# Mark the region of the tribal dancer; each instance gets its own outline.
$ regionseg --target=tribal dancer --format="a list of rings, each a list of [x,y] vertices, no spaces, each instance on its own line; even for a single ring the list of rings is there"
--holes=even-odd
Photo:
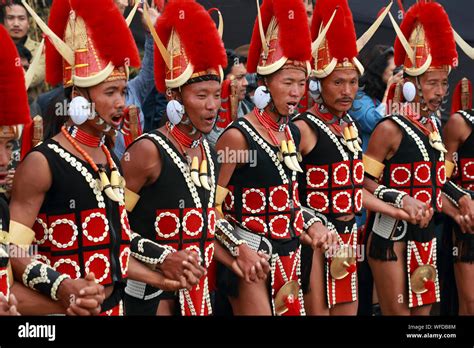
[[[361,146],[356,125],[347,113],[351,107],[357,92],[359,76],[365,71],[356,56],[377,29],[390,9],[390,5],[362,37],[363,43],[357,41],[351,12],[346,0],[321,0],[316,3],[312,25],[314,68],[309,86],[310,93],[317,103],[306,112],[296,117],[294,121],[301,132],[300,148],[303,158],[304,173],[299,178],[299,191],[302,204],[323,220],[327,228],[337,234],[339,248],[333,255],[302,246],[302,276],[307,314],[322,315],[356,315],[358,306],[357,259],[362,256],[355,217],[364,205],[398,218],[407,218],[403,211],[385,204],[363,189],[364,170]]]
[[[212,130],[220,105],[221,82],[223,78],[222,69],[227,63],[226,55],[222,40],[222,27],[217,28],[207,11],[195,1],[174,0],[169,2],[156,24],[156,29],[149,25],[156,43],[155,64],[155,78],[157,89],[168,96],[167,114],[168,120],[165,126],[143,135],[129,147],[122,160],[127,185],[126,194],[126,204],[133,234],[142,236],[143,240],[139,244],[132,243],[132,255],[175,281],[183,281],[185,285],[177,292],[167,292],[143,282],[129,281],[126,288],[126,315],[137,315],[209,315],[213,314],[210,295],[213,276],[212,264],[214,253],[214,238],[216,221],[215,200],[217,177],[219,170],[216,153],[204,136]]]
[[[258,73],[261,85],[255,93],[255,109],[229,126],[218,141],[217,150],[230,156],[225,156],[218,182],[217,204],[223,208],[223,214],[217,222],[216,236],[232,254],[243,273],[240,277],[228,267],[218,265],[218,289],[227,295],[235,315],[304,315],[304,310],[300,271],[301,263],[300,235],[312,242],[316,248],[332,246],[335,235],[324,229],[320,219],[302,209],[298,197],[297,173],[301,170],[297,151],[300,140],[300,133],[290,119],[303,95],[310,68],[311,42],[304,4],[299,0],[265,0],[261,6],[252,36],[248,64],[249,71]],[[231,161],[231,154],[240,152],[255,154],[256,163]],[[268,268],[264,254],[270,256],[270,274],[267,278]]]
[[[69,97],[68,114],[70,118],[57,135],[34,148],[19,166],[15,179],[11,203],[10,242],[25,248],[33,243],[39,251],[35,258],[17,258],[12,261],[14,277],[26,286],[60,303],[71,314],[88,315],[92,314],[117,315],[122,314],[122,300],[130,254],[129,227],[123,196],[124,187],[117,161],[104,143],[106,134],[112,135],[122,120],[128,74],[128,65],[139,66],[138,51],[125,21],[112,0],[57,0],[53,3],[48,27],[24,1],[25,6],[48,38],[46,50],[47,79],[52,86],[62,81]],[[22,140],[29,139],[25,129]],[[86,286],[88,291],[80,292]]]
[[[464,78],[460,82],[456,89],[453,97],[452,108],[453,113],[443,129],[445,142],[447,150],[446,159],[446,176],[454,181],[467,194],[459,193],[459,206],[461,213],[458,218],[468,223],[467,227],[457,221],[452,221],[447,222],[449,237],[453,239],[454,251],[454,271],[459,303],[459,315],[474,315],[474,294],[472,294],[472,285],[474,281],[474,232],[472,226],[474,222],[474,218],[468,205],[472,202],[474,186],[474,171],[472,166],[474,162],[474,136],[472,131],[474,126],[474,111],[472,107],[472,87],[470,82]]]
[[[378,124],[370,139],[367,152],[364,156],[365,176],[364,187],[377,197],[406,211],[418,224],[397,220],[382,214],[372,214],[368,227],[370,235],[368,239],[369,262],[373,275],[383,315],[429,315],[432,303],[440,302],[436,257],[437,242],[433,214],[435,210],[455,217],[458,209],[442,194],[442,190],[450,191],[451,184],[446,182],[445,159],[446,150],[441,139],[436,114],[447,92],[449,70],[456,64],[457,54],[452,29],[447,15],[441,5],[433,2],[428,3],[423,1],[412,6],[405,15],[400,29],[391,14],[389,15],[397,33],[395,45],[395,64],[404,66],[403,98],[408,103],[392,105],[392,114]]]

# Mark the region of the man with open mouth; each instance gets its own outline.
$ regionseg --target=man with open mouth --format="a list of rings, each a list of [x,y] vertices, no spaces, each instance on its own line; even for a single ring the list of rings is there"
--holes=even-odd
[[[10,243],[22,248],[35,245],[39,253],[34,258],[26,257],[11,259],[14,277],[26,286],[59,303],[59,310],[52,308],[52,312],[74,315],[122,315],[122,299],[129,265],[137,264],[138,277],[159,277],[153,272],[130,257],[130,231],[124,201],[124,184],[118,161],[105,145],[106,135],[113,135],[122,120],[128,76],[128,65],[139,66],[138,52],[126,22],[112,0],[58,0],[53,3],[48,27],[24,0],[24,5],[47,37],[47,79],[51,86],[63,82],[69,101],[68,117],[60,133],[38,145],[23,160],[16,173],[10,206]],[[31,126],[23,131],[23,142],[30,136]]]
[[[21,66],[17,64],[19,58],[17,50],[13,42],[4,28],[0,26],[0,45],[3,49],[0,61],[0,167],[2,180],[6,180],[7,174],[7,168],[12,159],[13,142],[19,139],[25,126],[31,124],[24,72]],[[1,191],[0,196],[0,315],[18,315],[18,313],[29,315],[38,315],[57,310],[57,303],[27,288],[20,282],[14,280],[10,261],[18,256],[11,252],[12,248],[9,231],[10,217],[7,193]],[[22,152],[27,152],[32,144],[27,133],[24,137]]]
[[[218,229],[216,236],[234,258],[241,272],[236,272],[230,264],[218,265],[218,290],[228,297],[235,315],[305,315],[303,296],[300,286],[301,248],[300,236],[307,231],[306,241],[310,239],[317,248],[333,244],[334,234],[329,233],[314,215],[302,210],[298,197],[297,173],[301,170],[297,151],[300,141],[300,133],[294,124],[290,122],[303,95],[310,70],[311,42],[305,7],[301,0],[265,0],[259,9],[251,41],[247,68],[251,72],[257,72],[260,81],[254,97],[256,109],[229,125],[217,142],[216,150],[228,153],[235,151],[252,151],[256,153],[257,166],[224,159],[218,181],[217,205],[223,209],[219,211]]]

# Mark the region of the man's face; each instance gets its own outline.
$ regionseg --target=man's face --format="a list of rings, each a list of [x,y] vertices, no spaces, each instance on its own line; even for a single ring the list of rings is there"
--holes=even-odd
[[[290,68],[282,69],[270,76],[267,80],[267,87],[271,94],[273,103],[280,114],[284,115],[288,115],[294,112],[304,93],[306,84],[306,75],[303,71]]]
[[[29,24],[26,9],[19,5],[12,5],[5,8],[6,14],[4,20],[4,25],[8,32],[11,38],[16,42],[22,39],[27,35],[29,28]]]
[[[356,70],[335,70],[328,76],[321,81],[322,92],[321,93],[325,105],[334,115],[341,116],[347,112],[351,107],[358,89],[358,81],[359,77]]]
[[[207,134],[212,131],[218,112],[221,106],[221,86],[219,82],[215,81],[202,81],[183,86],[181,90],[181,101],[184,106],[187,115],[196,129],[203,134]]]
[[[238,63],[240,64],[233,65],[231,69],[231,72],[226,76],[226,80],[227,79],[233,78],[235,82],[236,80],[237,91],[239,99],[239,101],[241,101],[245,99],[246,91],[247,85],[248,87],[248,82],[246,78],[247,71],[245,67],[242,63]]]
[[[432,112],[437,111],[441,105],[443,97],[445,96],[448,90],[448,75],[447,71],[429,71],[420,76],[419,80],[421,87],[422,94],[428,108]]]
[[[11,138],[0,137],[0,185],[4,185],[6,182],[6,177],[8,173],[7,170],[12,156],[13,146],[13,137]]]
[[[127,84],[125,80],[116,80],[118,81],[105,82],[93,87],[89,87],[89,94],[96,112],[105,122],[113,127],[113,128],[118,129],[121,124],[123,118],[125,105],[125,100],[127,89]],[[88,121],[89,125],[94,128],[102,131],[103,126],[96,125],[97,117],[93,120]]]

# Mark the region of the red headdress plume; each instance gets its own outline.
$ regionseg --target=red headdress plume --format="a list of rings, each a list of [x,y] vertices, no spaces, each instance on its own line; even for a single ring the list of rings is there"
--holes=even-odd
[[[49,39],[46,46],[46,65],[47,81],[55,86],[62,78],[65,87],[73,85],[81,87],[89,87],[94,86],[102,82],[128,78],[128,66],[138,67],[140,63],[138,51],[131,33],[125,20],[113,0],[55,0],[52,5],[48,27],[24,0],[23,4]]]
[[[269,75],[284,67],[301,69],[309,75],[310,69],[309,62],[311,58],[311,41],[306,11],[302,0],[265,0],[260,8],[254,27],[248,57],[247,68],[249,72],[256,72],[262,75]]]
[[[362,65],[356,58],[358,54],[357,41],[353,19],[351,11],[346,0],[320,0],[316,2],[311,28],[312,39],[316,40],[324,30],[326,26],[328,26],[326,34],[321,40],[317,48],[313,52],[315,70],[314,68],[313,74],[319,78],[323,78],[327,76],[336,69],[348,69],[359,70],[360,75],[364,71]]]
[[[453,31],[450,21],[443,7],[439,3],[421,1],[410,8],[406,13],[402,23],[399,28],[401,32],[397,32],[397,37],[394,47],[394,57],[396,65],[404,65],[404,69],[406,73],[412,76],[418,76],[429,70],[446,70],[457,65],[457,54]]]
[[[163,92],[168,88],[177,88],[187,83],[191,79],[204,76],[212,76],[222,82],[222,69],[227,63],[227,58],[220,33],[210,15],[200,4],[193,0],[171,0],[166,5],[155,26],[157,37],[154,37],[157,48],[155,52],[155,82],[158,90]]]
[[[29,113],[29,109],[23,68],[20,61],[16,47],[5,28],[0,25],[0,47],[2,47],[2,53],[0,56],[0,126],[4,126],[25,125],[31,121]]]

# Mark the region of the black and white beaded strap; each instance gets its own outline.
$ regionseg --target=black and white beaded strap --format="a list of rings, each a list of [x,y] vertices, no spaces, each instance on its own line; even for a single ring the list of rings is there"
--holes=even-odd
[[[304,225],[304,230],[308,230],[313,224],[319,222],[323,224],[324,226],[324,223],[322,219],[316,215],[312,209],[302,206],[301,209],[303,217]]]
[[[141,261],[148,264],[157,266],[162,264],[167,256],[174,251],[172,248],[165,245],[161,245],[155,242],[143,237],[137,233],[132,233],[132,235],[130,243],[131,243],[130,247],[132,256]]]
[[[349,160],[348,151],[346,151],[341,143],[337,137],[330,129],[325,123],[318,118],[308,113],[307,112],[306,116],[321,129],[324,131],[336,146],[342,157],[344,161],[345,161]],[[354,155],[354,157],[357,157],[357,151]]]
[[[234,228],[227,220],[223,219],[219,219],[216,223],[216,227],[215,236],[218,241],[235,257],[238,256],[238,247],[246,242],[237,236],[234,232]]]
[[[56,301],[58,300],[57,293],[59,287],[62,282],[66,279],[70,279],[69,275],[59,273],[51,267],[39,261],[35,260],[28,264],[22,276],[22,280],[24,285],[29,288],[39,292],[51,298]]]
[[[396,116],[392,116],[391,119],[396,122],[399,126],[403,128],[406,132],[415,142],[422,156],[424,161],[429,162],[430,158],[425,146],[423,142],[419,136],[415,133],[413,129],[409,126],[400,118]]]
[[[93,191],[97,201],[99,208],[105,208],[104,198],[101,190],[99,186],[97,181],[89,171],[86,166],[85,166],[77,159],[69,153],[55,144],[48,144],[47,146],[61,157],[65,161],[75,169],[82,175]]]
[[[243,121],[239,121],[239,125],[247,131],[247,132],[252,138],[269,156],[276,167],[282,180],[283,184],[288,184],[289,182],[288,178],[282,165],[273,149],[271,149],[264,139],[256,133]],[[296,172],[292,170],[292,181],[296,181]]]
[[[203,139],[202,143],[204,147],[206,154],[206,155],[210,170],[210,189],[211,187],[209,198],[210,196],[208,203],[208,208],[213,208],[214,206],[215,193],[217,180],[215,172],[215,166],[212,158],[209,144],[207,140]]]
[[[462,197],[467,196],[472,199],[472,191],[469,191],[464,189],[460,187],[450,180],[447,180],[443,187],[443,194],[457,207],[459,207],[459,202]]]
[[[375,190],[373,194],[374,194],[374,196],[381,200],[398,208],[403,209],[403,204],[402,202],[403,198],[408,194],[405,192],[403,192],[395,189],[389,188],[383,185],[379,185]]]
[[[178,154],[160,137],[153,133],[149,133],[145,135],[153,139],[161,145],[163,149],[164,149],[181,172],[185,180],[194,202],[194,206],[197,208],[202,208],[202,206],[196,186],[191,178],[189,166],[183,162]]]
[[[474,126],[474,115],[472,115],[466,111],[464,110],[460,110],[456,112],[462,115]]]
[[[439,133],[437,134],[441,134],[439,129],[438,126],[438,119],[437,121],[436,116],[432,115],[431,117],[432,123],[433,126],[435,131]],[[445,153],[441,151],[440,150],[440,155],[439,160],[440,162],[444,162],[445,158]]]

